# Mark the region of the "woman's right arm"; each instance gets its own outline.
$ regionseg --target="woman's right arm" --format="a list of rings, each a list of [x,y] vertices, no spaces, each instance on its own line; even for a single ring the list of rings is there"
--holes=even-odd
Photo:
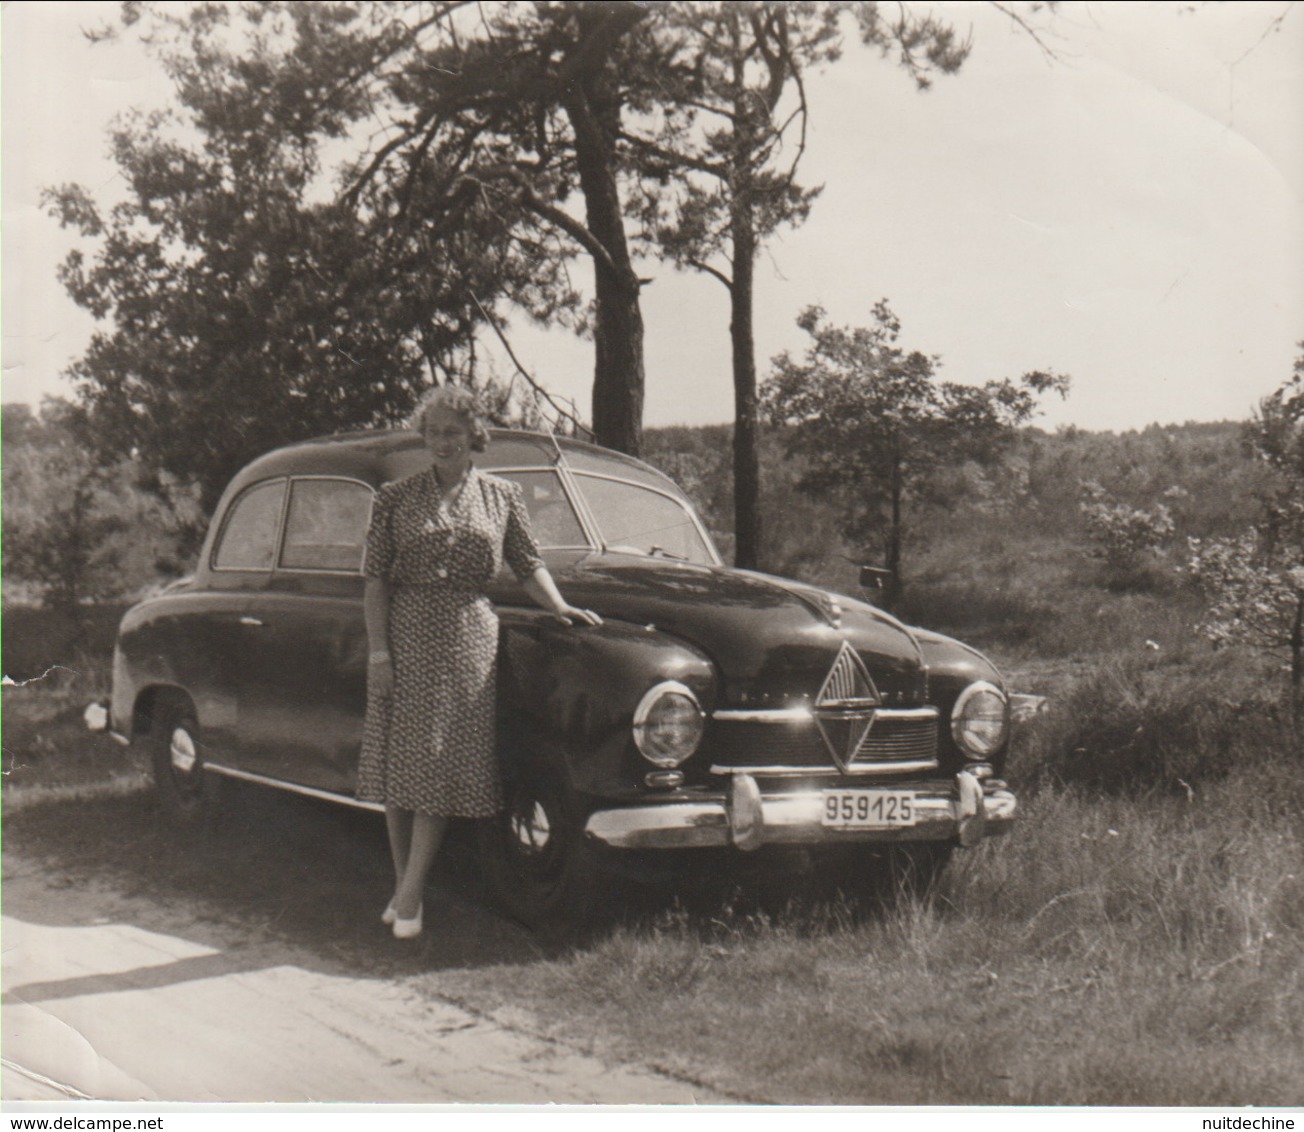
[[[390,587],[382,577],[369,576],[365,579],[364,600],[364,616],[368,645],[368,657],[367,672],[369,694],[387,696],[392,693],[394,684],[393,666],[389,646]]]

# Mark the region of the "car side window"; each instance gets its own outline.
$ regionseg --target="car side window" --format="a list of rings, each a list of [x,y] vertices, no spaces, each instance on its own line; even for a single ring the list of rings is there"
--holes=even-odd
[[[558,475],[551,471],[497,470],[493,474],[521,485],[530,520],[531,531],[540,546],[548,548],[585,547],[588,541]]]
[[[242,493],[230,507],[213,559],[213,568],[237,570],[270,570],[274,562],[286,484],[284,480],[275,480],[256,485]]]
[[[371,488],[361,482],[323,478],[306,478],[293,480],[279,565],[281,569],[321,570],[341,572],[356,572],[361,568],[373,494]]]

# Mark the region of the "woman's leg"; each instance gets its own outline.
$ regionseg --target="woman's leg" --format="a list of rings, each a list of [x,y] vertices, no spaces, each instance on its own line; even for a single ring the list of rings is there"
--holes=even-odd
[[[399,884],[396,896],[396,908],[399,918],[407,920],[415,918],[421,906],[423,892],[428,874],[442,842],[448,823],[448,818],[417,812],[411,815],[411,838],[405,866]]]
[[[385,812],[386,824],[390,849],[395,871],[395,892],[397,893],[407,866],[413,834],[413,811],[386,804]]]

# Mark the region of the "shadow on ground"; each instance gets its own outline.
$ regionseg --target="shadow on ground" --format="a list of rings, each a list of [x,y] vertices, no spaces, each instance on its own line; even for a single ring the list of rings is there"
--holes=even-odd
[[[152,789],[109,786],[15,806],[5,815],[5,914],[55,926],[80,926],[88,915],[103,916],[104,904],[58,897],[60,892],[91,887],[118,897],[115,907],[142,927],[224,950],[267,939],[292,945],[331,973],[382,979],[449,969],[521,964],[556,957],[601,935],[613,925],[650,922],[671,910],[707,925],[726,911],[779,915],[813,891],[810,872],[802,858],[703,858],[700,869],[676,876],[648,870],[641,884],[637,865],[619,882],[606,921],[581,933],[571,924],[541,935],[498,913],[478,874],[471,827],[454,825],[432,875],[425,904],[426,931],[416,942],[396,942],[378,920],[393,883],[381,816],[230,781],[218,816],[195,829],[177,830],[164,823]]]
[[[324,969],[357,977],[389,978],[419,971],[527,962],[547,954],[542,941],[493,911],[484,895],[462,831],[453,834],[427,889],[426,932],[415,942],[399,943],[378,920],[394,883],[380,816],[233,783],[218,819],[194,830],[176,830],[164,824],[151,789],[58,799],[25,805],[5,815],[5,913],[56,926],[77,926],[87,914],[84,901],[58,898],[61,890],[92,887],[112,891],[140,927],[227,949],[244,939],[276,939],[317,957]]]

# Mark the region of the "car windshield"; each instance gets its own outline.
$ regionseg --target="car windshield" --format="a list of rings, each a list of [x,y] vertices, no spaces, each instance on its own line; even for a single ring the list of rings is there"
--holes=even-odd
[[[578,472],[575,477],[597,523],[606,548],[611,551],[669,557],[706,565],[714,564],[717,559],[682,500],[659,491],[627,482]]]

